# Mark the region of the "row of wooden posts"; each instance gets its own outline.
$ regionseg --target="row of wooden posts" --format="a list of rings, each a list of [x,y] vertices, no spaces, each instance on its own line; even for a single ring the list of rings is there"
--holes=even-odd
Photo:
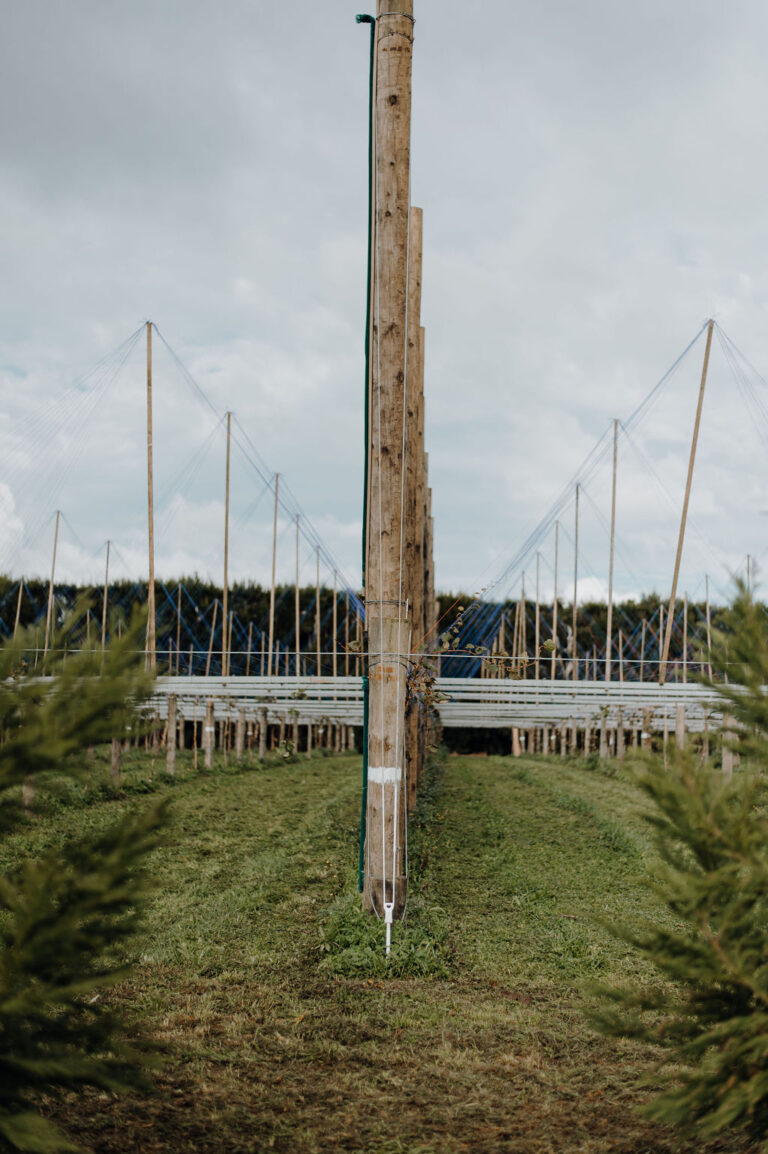
[[[503,610],[499,629],[492,642],[490,654],[482,660],[480,676],[486,678],[508,677],[511,666],[515,676],[555,679],[559,669],[572,680],[612,680],[613,673],[618,672],[619,682],[625,681],[625,672],[634,671],[633,681],[657,680],[659,676],[659,662],[646,659],[647,640],[656,641],[659,653],[663,651],[665,633],[665,605],[659,605],[659,631],[657,635],[644,617],[641,626],[639,658],[624,657],[628,639],[622,629],[618,629],[615,649],[610,642],[611,658],[599,654],[596,645],[573,661],[573,640],[577,635],[572,628],[569,635],[571,652],[564,653],[557,644],[548,655],[542,652],[542,606],[537,595],[531,603],[526,599],[524,581],[521,596],[516,603],[513,620],[511,645],[509,638],[509,618]],[[690,669],[697,673],[706,672],[711,678],[712,632],[709,584],[706,580],[705,651],[698,660],[691,660],[689,633],[689,607],[687,594],[683,596],[682,629],[682,653],[680,658],[672,659],[667,655],[665,679],[687,683]],[[533,607],[534,619],[532,643],[534,648],[529,653],[529,643],[527,610],[530,603]],[[556,600],[551,609],[552,637],[557,637],[558,607]],[[574,610],[574,628],[577,622],[577,606]]]
[[[356,731],[354,726],[326,719],[300,721],[297,713],[281,715],[277,720],[269,720],[268,710],[261,708],[256,714],[241,707],[225,717],[216,716],[215,699],[209,697],[201,707],[196,701],[191,709],[172,695],[167,699],[167,715],[163,724],[156,715],[145,727],[137,728],[133,734],[113,739],[111,745],[111,763],[113,780],[118,785],[122,752],[143,743],[145,749],[157,753],[164,751],[166,772],[174,775],[176,762],[176,751],[188,748],[193,751],[193,766],[197,768],[199,754],[206,769],[212,768],[215,749],[239,762],[247,755],[255,755],[262,761],[270,753],[296,754],[303,753],[308,757],[320,750],[337,753],[356,752]]]
[[[628,749],[651,751],[653,747],[652,732],[652,711],[645,710],[641,719],[635,716],[625,718],[623,709],[619,707],[613,720],[603,716],[599,719],[564,719],[557,725],[511,727],[511,752],[514,757],[535,754],[568,756],[598,754],[601,760],[613,758],[622,761]],[[674,719],[665,716],[661,732],[662,752],[666,760],[670,740],[673,736],[677,749],[685,750],[689,740],[684,704],[677,704]],[[721,732],[726,738],[721,747],[723,772],[730,777],[737,759],[727,738],[733,729],[732,719],[725,718]],[[710,756],[710,726],[705,722],[701,734],[700,753],[705,759]]]

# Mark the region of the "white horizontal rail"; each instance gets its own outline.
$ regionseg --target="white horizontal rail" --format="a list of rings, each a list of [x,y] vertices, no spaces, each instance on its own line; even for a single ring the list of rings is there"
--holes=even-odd
[[[617,725],[619,708],[625,727],[640,726],[649,713],[651,728],[657,732],[673,724],[678,704],[683,706],[689,729],[718,728],[722,721],[722,707],[714,690],[698,684],[618,682],[438,678],[436,685],[441,723],[448,728],[502,728],[515,726],[525,728],[570,722],[579,726],[598,724],[605,715],[608,727]],[[176,696],[181,714],[187,719],[202,718],[207,700],[213,700],[216,718],[233,718],[242,709],[247,719],[257,719],[264,709],[270,723],[296,720],[300,723],[318,723],[324,720],[359,726],[363,720],[363,689],[360,677],[178,677],[159,677],[149,708],[164,718],[168,696]]]

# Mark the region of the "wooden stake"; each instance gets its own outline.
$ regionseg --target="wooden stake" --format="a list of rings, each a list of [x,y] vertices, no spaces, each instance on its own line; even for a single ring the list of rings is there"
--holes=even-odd
[[[57,548],[60,518],[60,511],[56,510],[56,515],[52,563],[47,610],[43,654],[43,659],[47,655],[49,644],[51,637],[51,628],[53,605],[55,572]]]
[[[225,501],[224,538],[224,561],[222,611],[223,634],[222,639],[222,676],[228,676],[230,659],[229,654],[231,646],[229,631],[228,591],[229,531],[230,492],[231,412],[227,410],[226,441]]]
[[[684,684],[687,683],[688,659],[688,601],[687,592],[684,595],[683,632],[683,648],[682,671],[682,679]]]
[[[606,644],[605,681],[610,684],[611,678],[612,622],[613,616],[613,595],[616,505],[617,467],[618,420],[614,419],[613,456],[611,513],[609,559],[608,617],[607,615]]]
[[[641,643],[640,666],[639,679],[642,684],[644,678],[644,671],[645,651],[647,626],[646,619],[642,618],[641,637]]]
[[[153,427],[152,404],[152,321],[146,321],[147,349],[147,467],[148,489],[148,540],[149,570],[147,608],[148,615],[147,628],[147,664],[149,669],[154,671],[156,667],[156,621],[155,598],[155,551],[154,528],[153,471]]]
[[[575,489],[575,524],[574,547],[574,580],[572,622],[572,678],[575,682],[578,678],[577,620],[578,580],[578,549],[579,527],[579,499],[580,485],[577,481]]]
[[[247,651],[246,664],[246,676],[250,676],[250,668],[252,645],[252,638],[253,622],[250,620],[248,631]]]
[[[275,597],[276,561],[277,527],[279,492],[279,474],[275,474],[275,493],[273,527],[272,558],[272,566],[270,600],[269,617],[269,635],[267,669],[267,676],[272,676],[273,662]]]
[[[404,537],[404,423],[407,375],[411,68],[413,33],[413,0],[402,0],[395,12],[387,0],[377,0],[376,53],[376,228],[370,400],[370,475],[367,536],[366,589],[370,690],[364,905],[384,916],[388,924],[404,908],[404,806],[405,662],[411,648],[403,585]]]
[[[690,455],[679,535],[667,620],[667,624],[659,674],[659,681],[662,685],[666,678],[666,671],[672,631],[678,578],[684,541],[687,516],[703,402],[706,383],[714,322],[710,319],[707,330],[707,338]]]

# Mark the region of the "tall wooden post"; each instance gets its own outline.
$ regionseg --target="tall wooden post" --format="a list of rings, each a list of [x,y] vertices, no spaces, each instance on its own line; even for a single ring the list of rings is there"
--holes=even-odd
[[[102,651],[105,650],[108,600],[109,565],[110,557],[110,540],[107,541],[106,556],[105,573],[102,610],[101,635],[101,645]]]
[[[300,663],[300,547],[300,515],[296,513],[296,568],[295,591],[295,674],[298,678],[301,672]]]
[[[222,676],[227,677],[229,673],[230,655],[228,596],[229,527],[230,497],[230,461],[231,439],[231,412],[227,410],[226,443],[225,502],[224,545],[224,563],[222,609],[223,636],[222,643]]]
[[[249,622],[246,660],[246,676],[250,676],[250,667],[252,647],[252,638],[253,622]]]
[[[334,570],[333,602],[332,615],[332,630],[333,634],[332,649],[332,675],[335,679],[337,675],[337,654],[338,646],[337,642],[338,624],[338,593],[337,586],[338,580],[336,571]]]
[[[60,511],[56,510],[56,516],[51,574],[48,599],[44,642],[43,657],[47,655],[51,634],[52,613],[53,609],[54,589],[55,571],[60,518]]]
[[[19,626],[24,583],[24,579],[22,575],[19,581],[19,585],[13,635],[13,639],[15,639],[17,635]]]
[[[370,688],[364,905],[384,915],[388,940],[391,920],[403,910],[405,894],[403,777],[405,720],[405,669],[410,646],[403,580],[405,502],[404,498],[405,384],[407,376],[411,72],[413,33],[413,0],[402,0],[394,12],[387,0],[377,0],[375,89],[376,203],[370,397],[369,493],[367,523],[366,599]]]
[[[613,455],[612,484],[609,560],[609,581],[606,638],[605,680],[608,684],[611,679],[612,628],[613,614],[613,594],[615,539],[616,505],[617,465],[618,420],[614,418]]]
[[[218,598],[214,602],[213,609],[211,631],[207,656],[205,672],[207,678],[210,674],[210,669],[214,643],[214,639],[218,607]]]
[[[707,653],[708,677],[711,682],[712,676],[711,653],[711,613],[709,589],[709,580],[708,575],[705,576],[706,590],[706,621]]]
[[[535,679],[539,680],[540,646],[540,554],[537,550],[536,557],[536,590],[535,613],[535,627]]]
[[[267,676],[272,676],[272,669],[274,638],[275,596],[276,562],[277,528],[279,493],[279,474],[275,474],[275,492],[273,526],[272,557],[271,585],[270,594],[268,651],[267,664]]]
[[[579,529],[579,498],[580,486],[577,481],[575,489],[575,524],[574,547],[574,581],[572,623],[572,678],[575,682],[578,678],[577,623],[578,579],[578,551]]]
[[[684,606],[683,619],[683,647],[682,670],[682,679],[684,684],[687,684],[688,659],[688,596],[685,592],[683,602]]]
[[[404,409],[405,414],[403,494],[404,498],[403,523],[403,589],[408,605],[412,660],[426,633],[424,613],[424,539],[425,535],[424,492],[425,485],[423,369],[424,331],[420,323],[423,238],[423,211],[412,206],[409,211],[409,232],[407,280],[407,340]],[[412,699],[407,710],[405,724],[405,775],[407,779],[408,809],[412,809],[416,799],[426,746],[424,716],[416,700]]]
[[[694,426],[678,542],[663,648],[659,672],[659,681],[662,685],[665,680],[673,624],[677,585],[684,541],[689,501],[705,390],[714,323],[710,319],[707,330],[707,338]]]
[[[647,625],[645,617],[643,617],[641,631],[641,643],[640,662],[639,679],[641,683],[644,681],[644,671],[645,653],[646,639]]]
[[[147,625],[147,664],[149,669],[154,671],[156,667],[156,620],[155,597],[155,555],[153,477],[153,427],[152,404],[152,321],[146,321],[147,349],[147,472],[148,494],[148,549],[149,569],[147,607],[148,616]]]
[[[181,622],[181,609],[182,587],[179,581],[177,588],[177,618],[176,641],[176,675],[180,675],[180,662]]]
[[[316,583],[315,616],[316,652],[316,676],[321,676],[321,623],[320,600],[320,545],[316,546]]]
[[[553,647],[551,655],[551,669],[550,676],[553,681],[556,675],[556,658],[558,645],[557,636],[558,604],[558,564],[559,542],[559,522],[555,521],[555,528],[554,582],[553,599],[553,622],[552,633]]]

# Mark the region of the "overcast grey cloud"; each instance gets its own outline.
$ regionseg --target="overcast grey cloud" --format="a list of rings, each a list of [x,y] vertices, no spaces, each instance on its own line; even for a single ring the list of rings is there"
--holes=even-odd
[[[6,7],[0,64],[0,567],[16,574],[46,571],[55,507],[65,510],[60,575],[97,578],[107,537],[117,541],[117,572],[145,573],[143,362],[139,342],[114,382],[83,374],[151,317],[220,413],[231,407],[271,470],[279,470],[353,584],[358,581],[362,458],[362,356],[365,268],[368,35],[348,0],[277,5],[260,2],[34,0]],[[427,435],[434,500],[438,585],[454,588],[494,582],[614,417],[626,418],[711,315],[764,374],[768,368],[768,215],[765,211],[768,11],[759,3],[710,0],[529,4],[416,0],[412,197],[425,211],[423,316],[427,332]],[[706,571],[721,592],[748,552],[766,561],[766,385],[736,381],[715,338],[682,584],[700,594]],[[224,433],[157,340],[155,376],[159,570],[221,574]],[[702,338],[620,452],[618,590],[625,593],[668,588],[703,349]],[[237,453],[233,488],[234,574],[264,580],[269,570],[270,508],[261,480]],[[588,480],[582,505],[582,591],[601,594],[606,582],[609,461]],[[570,507],[563,512],[562,588],[572,571]],[[290,527],[281,521],[280,571],[290,578],[293,562]],[[543,588],[552,590],[552,533],[541,543]],[[503,588],[532,580],[533,557],[509,572]],[[308,581],[314,564],[307,546],[301,560]]]

